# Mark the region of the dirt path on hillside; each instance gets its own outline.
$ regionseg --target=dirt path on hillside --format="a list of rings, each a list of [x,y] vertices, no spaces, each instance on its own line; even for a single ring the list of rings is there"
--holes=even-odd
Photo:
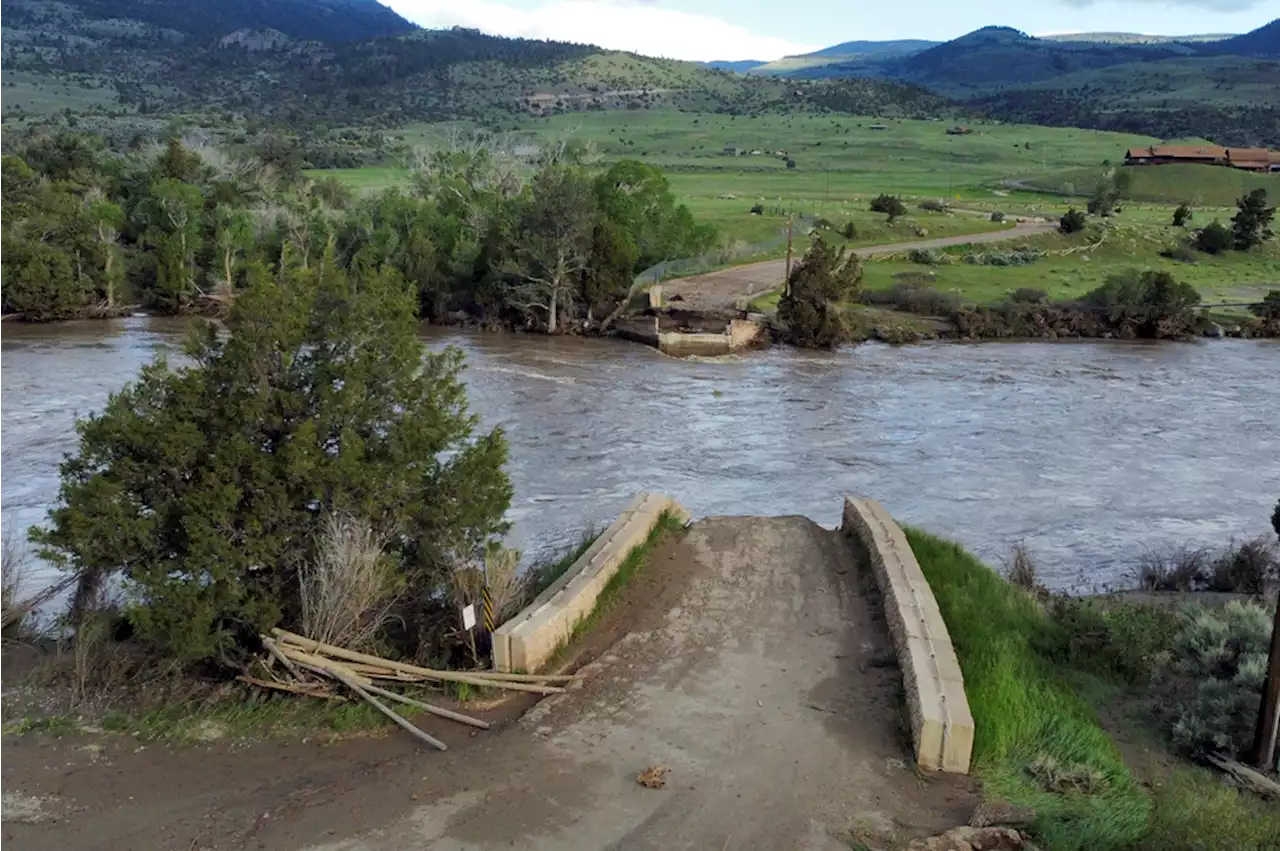
[[[665,301],[693,310],[732,310],[742,299],[750,299],[780,287],[785,279],[786,260],[766,261],[728,268],[702,275],[666,281],[662,284]],[[1057,225],[1042,221],[1019,221],[1013,228],[991,232],[861,247],[852,249],[852,253],[865,258],[914,250],[936,249],[973,244],[985,244],[1038,235],[1054,230]]]
[[[912,768],[899,721],[900,672],[884,663],[891,645],[880,614],[861,591],[849,544],[804,518],[725,518],[699,521],[678,541],[661,546],[587,645],[599,653],[581,687],[545,700],[519,720],[489,733],[457,732],[446,754],[418,750],[404,736],[325,747],[312,744],[149,753],[124,740],[95,755],[31,736],[5,740],[5,809],[11,792],[43,803],[48,821],[4,825],[4,838],[27,850],[260,848],[272,851],[401,851],[405,849],[779,849],[848,849],[850,837],[864,837],[880,848],[964,824],[975,802],[972,783],[961,777],[920,778]],[[670,767],[666,787],[655,791],[637,784],[637,774],[656,763]]]

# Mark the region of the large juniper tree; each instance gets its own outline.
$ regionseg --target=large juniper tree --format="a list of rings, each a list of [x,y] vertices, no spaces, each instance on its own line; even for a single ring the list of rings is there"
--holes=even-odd
[[[80,448],[62,467],[61,499],[46,528],[31,533],[50,557],[81,576],[77,599],[82,604],[106,583],[123,579],[130,618],[140,634],[168,657],[181,662],[226,656],[238,638],[297,617],[297,569],[310,555],[322,517],[337,511],[365,518],[384,537],[406,588],[396,634],[385,639],[407,655],[432,653],[422,640],[441,605],[440,589],[455,563],[474,557],[503,526],[510,490],[503,468],[507,449],[500,431],[478,433],[459,374],[463,361],[456,350],[428,354],[417,335],[416,294],[399,274],[358,265],[348,273],[327,262],[308,270],[290,269],[273,281],[256,268],[236,299],[225,330],[201,322],[187,346],[188,360],[174,368],[162,359],[144,368],[136,381],[111,397],[103,411],[79,423]]]

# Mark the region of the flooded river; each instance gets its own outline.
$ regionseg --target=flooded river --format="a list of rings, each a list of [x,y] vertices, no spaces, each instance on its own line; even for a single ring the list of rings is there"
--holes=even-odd
[[[1280,496],[1280,345],[1242,341],[1184,344],[945,344],[900,348],[870,345],[826,355],[778,349],[717,361],[681,361],[623,342],[426,331],[431,346],[454,344],[466,351],[471,404],[487,424],[503,426],[511,444],[513,543],[534,552],[560,546],[589,524],[607,523],[638,489],[661,490],[681,500],[694,514],[804,514],[829,527],[839,523],[842,494],[854,492],[880,499],[898,519],[955,539],[995,564],[1021,539],[1025,540],[1055,587],[1085,589],[1120,580],[1143,548],[1187,543],[1213,546],[1267,530],[1271,508]],[[94,411],[157,352],[181,342],[182,323],[135,317],[112,323],[4,327],[2,338],[2,494],[4,523],[11,536],[42,520],[57,491],[57,464],[74,445],[74,416]]]

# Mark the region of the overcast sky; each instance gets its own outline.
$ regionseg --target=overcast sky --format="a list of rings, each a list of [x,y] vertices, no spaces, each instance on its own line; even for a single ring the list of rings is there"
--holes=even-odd
[[[1230,33],[1246,32],[1280,16],[1280,0],[909,0],[897,3],[867,0],[808,0],[799,3],[774,0],[380,0],[409,20],[429,28],[463,26],[498,35],[557,39],[652,55],[692,60],[733,59],[770,60],[850,40],[915,38],[947,40],[986,25],[1008,25],[1037,35],[1087,31],[1119,31],[1163,34]]]

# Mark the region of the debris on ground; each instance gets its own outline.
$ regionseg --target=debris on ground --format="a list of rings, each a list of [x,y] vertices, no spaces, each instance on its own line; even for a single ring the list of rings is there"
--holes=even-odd
[[[268,654],[260,664],[268,679],[246,675],[240,677],[241,681],[260,687],[324,699],[341,699],[332,688],[336,685],[344,687],[421,741],[439,750],[446,750],[445,744],[422,731],[389,708],[379,697],[480,729],[488,729],[489,724],[481,720],[409,697],[374,683],[379,681],[386,685],[416,685],[452,682],[490,688],[547,694],[565,692],[564,684],[579,680],[579,675],[549,675],[511,674],[492,671],[456,671],[432,669],[387,659],[325,643],[277,628],[272,630],[272,636],[261,635],[261,641]]]
[[[664,765],[654,765],[639,774],[637,779],[639,784],[650,789],[660,789],[665,787],[666,783],[666,776],[669,771],[668,767]]]
[[[2,809],[0,809],[0,821],[7,823],[36,824],[54,819],[53,815],[47,811],[47,806],[53,803],[57,800],[50,797],[43,798],[27,796],[20,793],[5,790],[2,797]]]
[[[1003,827],[990,827],[980,828],[966,826],[955,828],[944,834],[926,839],[913,840],[908,846],[908,851],[1034,851],[1035,846],[1031,844],[1030,837],[1013,828]]]

